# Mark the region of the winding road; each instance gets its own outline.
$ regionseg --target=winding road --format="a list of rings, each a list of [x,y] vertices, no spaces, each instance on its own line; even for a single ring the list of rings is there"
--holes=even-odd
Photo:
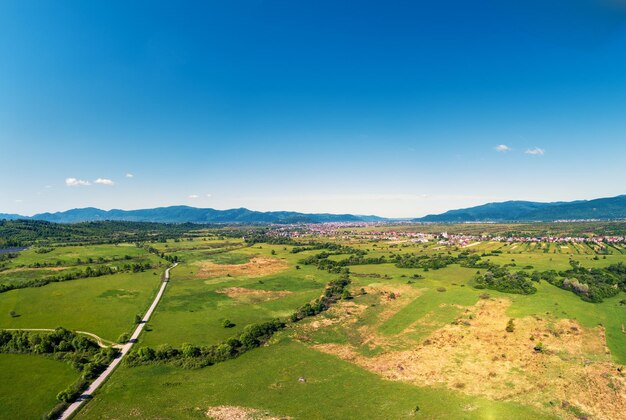
[[[178,262],[166,269],[163,282],[154,300],[135,330],[130,339],[121,349],[119,354],[111,363],[104,372],[103,372],[94,380],[83,394],[63,412],[59,419],[63,420],[68,419],[78,411],[84,402],[92,398],[93,394],[111,374],[137,341],[137,339],[154,311],[163,295],[170,276],[170,270],[177,266]]]

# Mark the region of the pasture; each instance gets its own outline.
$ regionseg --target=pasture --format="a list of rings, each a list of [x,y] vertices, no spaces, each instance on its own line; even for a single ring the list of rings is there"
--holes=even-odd
[[[0,293],[0,328],[6,329],[17,328],[55,328],[59,326],[74,330],[86,331],[115,342],[121,334],[129,332],[133,325],[135,315],[143,312],[147,309],[161,282],[162,270],[149,270],[141,273],[124,273],[48,284],[42,287],[18,289]]]
[[[387,380],[336,357],[318,352],[285,337],[278,337],[268,346],[248,353],[234,360],[198,370],[187,370],[164,366],[149,366],[120,369],[78,416],[78,418],[126,418],[132,416],[147,418],[163,417],[177,419],[204,417],[209,408],[223,405],[258,409],[269,412],[272,416],[314,419],[350,418],[412,418],[419,415],[428,418],[542,418],[541,414],[535,410],[512,403],[491,401],[486,399],[472,397],[438,388],[423,388]]]
[[[2,380],[0,380],[0,419],[35,419],[40,418],[49,412],[58,402],[56,398],[57,393],[64,389],[78,378],[79,374],[66,363],[39,356],[18,354],[0,354],[0,373]]]
[[[334,277],[311,266],[294,267],[299,256],[290,253],[279,246],[266,246],[239,249],[223,253],[203,255],[203,251],[181,252],[182,263],[175,269],[167,291],[143,338],[143,343],[150,345],[168,344],[176,346],[186,343],[201,345],[214,344],[241,332],[246,325],[270,320],[276,318],[286,318],[297,308],[319,296],[327,283]],[[251,260],[271,262],[267,265],[259,263],[247,265]],[[222,323],[227,320],[234,324],[226,329]]]
[[[227,238],[205,231],[139,247],[130,244],[57,247],[42,253],[30,248],[8,262],[0,276],[0,282],[31,280],[82,267],[148,261],[158,268],[74,280],[0,293],[0,328],[52,328],[59,326],[93,333],[112,342],[132,329],[135,316],[144,312],[157,291],[166,262],[155,253],[178,261],[160,304],[139,339],[139,345],[160,348],[219,344],[242,333],[246,326],[276,319],[287,321],[287,328],[275,334],[268,342],[237,357],[205,368],[190,369],[162,362],[132,367],[122,364],[79,414],[77,418],[124,418],[129,416],[183,418],[220,414],[238,415],[307,418],[404,417],[447,418],[545,418],[581,415],[605,416],[626,407],[618,392],[626,386],[617,368],[626,362],[626,292],[592,304],[543,280],[533,283],[536,293],[525,295],[475,288],[475,275],[484,269],[462,267],[458,261],[436,268],[399,268],[395,259],[410,256],[434,260],[474,254],[513,273],[571,269],[571,259],[588,268],[600,268],[626,261],[623,246],[601,246],[578,243],[515,243],[480,241],[459,245],[391,239],[372,239],[357,232],[340,238],[305,237],[304,243],[324,242],[352,247],[330,252],[324,270],[311,261],[325,249],[295,250],[291,244],[246,243],[240,238]],[[295,310],[316,299],[344,270],[349,270],[348,294],[325,311],[295,323],[288,322]],[[49,409],[60,387],[54,381],[44,410]],[[367,261],[345,263],[345,259],[360,252]],[[24,362],[50,359],[29,355]],[[615,390],[617,397],[610,399],[605,389]],[[17,399],[14,406],[28,404]]]

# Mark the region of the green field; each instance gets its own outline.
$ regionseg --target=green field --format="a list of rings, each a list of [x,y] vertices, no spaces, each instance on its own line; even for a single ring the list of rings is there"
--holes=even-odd
[[[87,331],[109,340],[115,341],[123,333],[130,331],[136,314],[145,312],[161,281],[161,271],[150,270],[142,273],[123,273],[99,277],[74,280],[60,283],[52,283],[42,287],[11,290],[0,295],[0,328],[53,328],[61,326],[74,330]],[[12,310],[17,315],[11,317]]]
[[[511,273],[571,269],[570,259],[588,268],[600,268],[626,261],[623,246],[601,247],[589,244],[470,242],[468,246],[413,242],[396,238],[372,240],[358,232],[339,239],[306,236],[298,247],[324,242],[333,244],[327,259],[336,269],[321,269],[307,260],[327,251],[320,248],[293,253],[294,244],[244,243],[238,230],[230,237],[205,229],[173,239],[152,242],[140,247],[131,244],[54,247],[42,253],[31,247],[4,263],[0,284],[26,282],[89,267],[150,262],[154,268],[138,272],[124,272],[0,292],[0,329],[66,328],[86,331],[112,341],[133,329],[135,316],[144,313],[160,285],[164,268],[173,261],[178,261],[164,295],[137,344],[158,349],[219,345],[246,331],[246,326],[280,318],[288,325],[259,348],[253,348],[239,357],[202,368],[183,368],[180,364],[158,361],[132,367],[123,363],[79,414],[78,418],[180,418],[203,417],[211,407],[230,406],[268,415],[301,418],[529,418],[572,417],[591,414],[605,417],[626,404],[619,395],[626,387],[617,368],[626,363],[626,293],[621,292],[596,304],[542,280],[534,283],[536,294],[524,295],[475,288],[475,276],[486,269],[464,268],[457,261],[442,268],[399,268],[393,259],[408,255],[434,259],[454,258],[464,252],[482,257],[482,261],[508,267]],[[15,391],[8,387],[3,393],[11,395],[30,386],[26,378],[15,378],[21,367],[51,373],[38,381],[36,402],[18,397],[1,400],[6,413],[28,413],[19,417],[36,418],[55,406],[55,395],[78,376],[69,366],[43,357],[3,354],[2,383],[17,381]],[[349,294],[325,311],[294,324],[289,321],[296,310],[317,299],[344,270],[349,270]],[[385,257],[386,262],[341,264],[355,253],[370,259]],[[614,406],[594,406],[592,402],[607,395],[605,388],[615,392]],[[510,319],[520,331],[509,336],[504,327]],[[547,350],[532,350],[540,341],[546,341]],[[538,381],[561,379],[538,386]],[[587,383],[599,384],[581,391]]]
[[[0,373],[1,377],[0,384],[0,419],[37,419],[44,415],[57,404],[56,397],[57,393],[75,381],[79,374],[66,363],[49,359],[39,356],[15,354],[0,354]]]
[[[131,416],[146,418],[202,418],[209,406],[230,405],[265,409],[276,416],[313,419],[352,418],[411,418],[419,415],[428,418],[541,418],[541,413],[512,403],[496,402],[439,389],[422,388],[386,380],[335,357],[322,354],[285,338],[279,338],[271,346],[251,352],[235,360],[199,370],[184,370],[162,366],[120,369],[79,416],[79,418],[123,418]]]
[[[325,285],[333,277],[312,267],[302,267],[298,271],[294,268],[295,262],[299,257],[282,251],[282,247],[255,247],[217,254],[205,255],[198,251],[180,253],[185,262],[175,269],[168,293],[163,299],[144,337],[144,343],[149,345],[168,344],[177,346],[186,342],[203,345],[216,343],[239,333],[246,325],[278,318],[286,318],[298,307],[320,295]],[[286,266],[284,270],[262,277],[238,276],[234,277],[222,276],[207,278],[198,278],[199,262],[206,261],[218,264],[244,264],[255,256],[272,257],[270,253],[273,248],[285,261],[294,265]],[[278,292],[276,296],[256,296],[252,294],[231,297],[219,291],[234,287],[257,291]],[[224,328],[221,323],[225,320],[229,320],[235,325],[230,328]]]

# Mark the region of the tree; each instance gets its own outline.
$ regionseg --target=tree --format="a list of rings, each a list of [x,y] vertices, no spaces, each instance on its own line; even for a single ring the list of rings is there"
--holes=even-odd
[[[138,324],[142,322],[142,318],[141,315],[137,314],[136,313],[134,320],[135,324]]]

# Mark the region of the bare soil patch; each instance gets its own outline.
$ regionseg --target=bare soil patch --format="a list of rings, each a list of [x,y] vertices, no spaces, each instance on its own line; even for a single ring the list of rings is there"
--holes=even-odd
[[[276,417],[269,414],[269,413],[262,410],[252,408],[233,406],[218,406],[214,407],[210,407],[206,413],[206,416],[215,420],[285,420],[291,417]]]
[[[217,293],[225,294],[232,299],[245,300],[256,302],[262,302],[277,299],[292,294],[290,291],[276,291],[260,290],[237,287],[226,288],[217,290]]]
[[[510,302],[505,299],[480,301],[469,309],[453,323],[435,331],[413,350],[388,351],[373,357],[364,357],[352,345],[320,344],[312,347],[357,364],[388,379],[404,381],[422,385],[441,385],[472,395],[481,395],[495,400],[505,399],[531,405],[567,417],[582,412],[599,419],[615,418],[616,413],[626,413],[626,379],[619,366],[612,362],[602,327],[584,328],[574,320],[557,320],[529,317],[514,320],[514,332],[505,331],[509,317],[505,314]],[[534,350],[541,343],[542,351]]]
[[[228,276],[229,275],[235,277],[239,276],[258,277],[266,276],[286,269],[289,267],[287,263],[275,258],[261,257],[254,257],[249,262],[242,264],[217,264],[212,262],[206,261],[198,263],[200,267],[196,277],[203,278],[211,278]]]

